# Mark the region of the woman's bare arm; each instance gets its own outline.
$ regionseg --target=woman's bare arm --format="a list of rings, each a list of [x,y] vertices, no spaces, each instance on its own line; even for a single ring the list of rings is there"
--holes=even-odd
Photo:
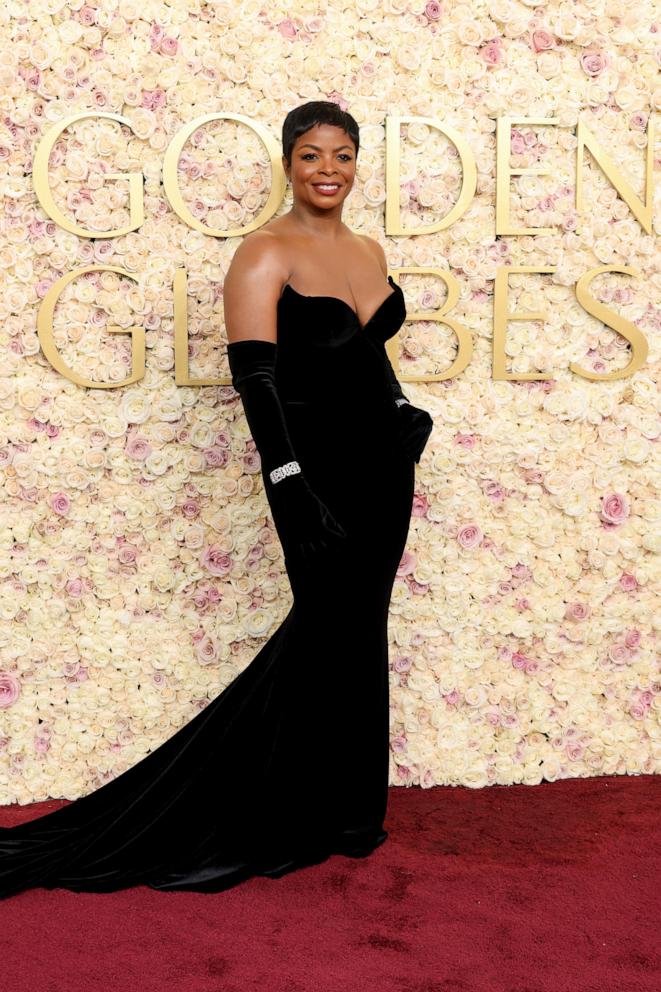
[[[223,293],[224,316],[228,343],[245,339],[277,341],[277,304],[283,285],[290,276],[282,244],[276,236],[267,231],[255,231],[246,236],[235,252],[224,282]]]

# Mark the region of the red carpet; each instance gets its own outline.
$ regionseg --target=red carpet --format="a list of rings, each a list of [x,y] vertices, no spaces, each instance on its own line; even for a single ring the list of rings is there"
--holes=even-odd
[[[386,826],[390,837],[368,860],[354,860],[339,856],[279,879],[257,878],[219,894],[160,893],[143,886],[117,893],[95,894],[33,889],[0,901],[0,987],[7,992],[338,992],[657,992],[661,989],[661,830],[659,819],[661,776],[646,775],[567,780],[535,786],[498,786],[483,788],[391,788]],[[63,803],[53,801],[26,807],[0,807],[2,825],[31,819]]]

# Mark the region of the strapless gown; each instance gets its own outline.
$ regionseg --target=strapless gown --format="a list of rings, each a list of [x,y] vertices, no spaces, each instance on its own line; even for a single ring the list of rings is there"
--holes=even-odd
[[[389,275],[390,293],[363,327],[352,306],[336,297],[302,295],[287,284],[279,300],[276,383],[296,455],[307,481],[348,533],[340,552],[304,567],[284,558],[294,602],[283,621],[243,671],[198,714],[134,766],[91,793],[37,819],[0,831],[0,897],[33,887],[102,892],[143,884],[159,890],[220,891],[256,874],[276,877],[336,854],[363,858],[384,842],[389,770],[389,709],[388,614],[392,588],[408,534],[412,506],[415,463],[398,442],[395,405],[386,369],[385,342],[399,330],[407,314],[401,289]],[[272,484],[262,470],[267,500]]]

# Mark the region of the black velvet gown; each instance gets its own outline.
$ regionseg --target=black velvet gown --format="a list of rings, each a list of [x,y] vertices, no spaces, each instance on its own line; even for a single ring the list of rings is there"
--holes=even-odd
[[[194,718],[128,770],[95,791],[33,821],[0,830],[0,898],[30,887],[103,892],[144,884],[159,890],[221,891],[253,875],[278,876],[336,854],[365,857],[388,837],[383,825],[387,805],[389,746],[388,610],[393,583],[408,535],[416,464],[399,443],[396,426],[397,412],[386,371],[385,341],[398,331],[406,316],[402,290],[389,275],[390,292],[364,327],[347,302],[329,296],[303,296],[287,284],[279,301],[276,383],[296,455],[308,484],[348,532],[341,551],[304,566],[285,561],[294,601],[285,619],[242,672]],[[267,499],[273,485],[262,470]]]

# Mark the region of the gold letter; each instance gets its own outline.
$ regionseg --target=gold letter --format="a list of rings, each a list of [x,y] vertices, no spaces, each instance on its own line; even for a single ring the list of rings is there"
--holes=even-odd
[[[189,372],[188,344],[187,309],[187,273],[185,268],[177,268],[174,274],[174,338],[175,360],[175,384],[192,386],[213,385],[226,385],[231,383],[231,377],[226,377],[219,379],[191,379]]]
[[[246,234],[257,229],[273,215],[282,199],[286,185],[285,176],[280,159],[280,152],[274,139],[265,127],[252,121],[246,115],[231,113],[213,113],[199,117],[183,127],[173,138],[164,155],[163,170],[163,184],[166,195],[175,213],[189,226],[203,233],[218,237],[233,237]],[[272,182],[268,199],[259,214],[247,226],[226,231],[209,228],[191,214],[179,190],[177,172],[178,162],[184,146],[190,135],[199,127],[213,120],[222,119],[240,121],[252,129],[262,141],[268,151],[271,163]]]
[[[597,373],[585,370],[574,363],[570,363],[570,370],[592,381],[611,381],[627,377],[642,367],[648,356],[648,345],[646,337],[635,325],[596,300],[588,293],[588,285],[594,277],[603,272],[616,272],[633,276],[639,274],[630,268],[604,265],[587,272],[579,280],[575,288],[576,297],[583,309],[619,333],[630,342],[632,350],[631,360],[625,368],[606,373]]]
[[[648,119],[648,134],[645,179],[646,201],[643,205],[624,176],[607,153],[598,145],[595,139],[581,119],[578,123],[577,135],[576,180],[576,210],[582,213],[582,173],[583,151],[584,144],[621,197],[626,202],[648,235],[652,233],[653,180],[653,167],[654,132],[652,115]]]
[[[504,117],[497,119],[496,161],[496,235],[529,235],[554,233],[555,228],[525,228],[515,229],[510,226],[509,196],[511,175],[536,174],[548,174],[549,170],[541,167],[530,167],[514,168],[510,167],[511,127],[512,123],[543,124],[554,125],[558,123],[554,118],[519,118]],[[547,271],[549,270],[519,269],[518,271]]]
[[[448,291],[446,302],[438,312],[418,311],[407,313],[407,320],[418,320],[433,321],[447,325],[456,333],[459,343],[457,354],[453,363],[446,371],[440,373],[402,376],[401,381],[416,382],[440,381],[452,378],[465,370],[473,355],[473,338],[465,327],[446,315],[454,308],[459,296],[459,286],[454,276],[448,271],[435,268],[423,269],[407,267],[395,269],[398,277],[403,273],[410,274],[429,274],[437,276],[445,283]],[[395,335],[385,347],[396,375],[400,366],[396,343],[398,335]]]
[[[76,384],[90,388],[113,389],[136,382],[144,376],[145,368],[145,332],[143,327],[137,326],[126,328],[114,325],[106,328],[107,332],[132,334],[132,354],[131,367],[136,371],[129,377],[115,383],[98,382],[81,377],[67,366],[58,352],[53,339],[53,317],[55,305],[62,291],[68,284],[79,276],[93,271],[114,272],[135,280],[135,276],[119,267],[95,265],[76,269],[64,275],[49,288],[40,306],[37,317],[37,327],[39,340],[45,356],[55,370]]]
[[[388,115],[385,122],[386,144],[386,188],[385,233],[389,235],[416,235],[432,233],[448,227],[458,219],[466,210],[475,194],[477,179],[477,171],[474,156],[468,144],[460,133],[448,125],[428,117]],[[456,147],[461,160],[463,173],[461,193],[457,202],[446,217],[437,222],[427,226],[419,226],[407,232],[401,225],[400,206],[400,133],[401,123],[421,123],[441,131]]]
[[[548,273],[555,272],[554,268],[536,268],[532,266],[505,266],[497,269],[494,286],[494,318],[493,341],[493,380],[503,380],[524,381],[538,379],[547,379],[551,377],[546,373],[539,373],[533,372],[520,375],[508,372],[505,368],[505,348],[507,324],[508,320],[546,320],[546,314],[542,312],[519,312],[507,313],[508,278],[509,273]]]
[[[39,144],[35,153],[33,163],[33,180],[35,192],[44,211],[62,228],[81,237],[100,238],[109,238],[126,234],[139,228],[144,220],[143,177],[142,173],[111,173],[105,175],[105,179],[129,179],[129,201],[130,221],[129,226],[106,232],[88,231],[69,221],[56,205],[51,193],[48,180],[48,164],[51,151],[61,133],[70,125],[76,121],[90,117],[97,117],[109,119],[131,126],[130,120],[117,114],[95,111],[88,111],[75,114],[65,118],[48,130]]]

